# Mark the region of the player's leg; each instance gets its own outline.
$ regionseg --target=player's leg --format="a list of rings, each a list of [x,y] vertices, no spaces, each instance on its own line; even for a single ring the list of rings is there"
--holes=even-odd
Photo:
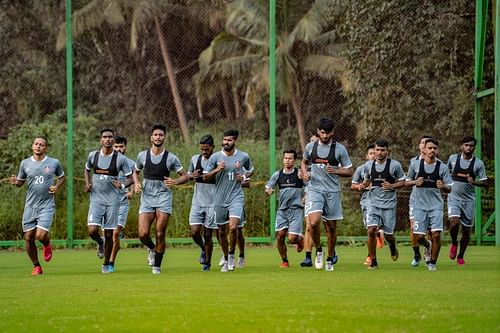
[[[205,258],[206,254],[205,249],[205,245],[202,234],[203,232],[202,224],[191,224],[190,226],[191,232],[191,236],[196,245],[200,246],[201,252],[199,260],[200,264],[204,264],[205,262]]]
[[[287,250],[285,242],[286,237],[287,233],[287,229],[276,230],[276,238],[278,251],[280,256],[282,260],[282,262],[280,265],[281,268],[288,268],[289,266],[287,255]]]
[[[38,214],[38,219],[36,229],[36,236],[35,234],[36,239],[42,243],[43,249],[44,261],[49,262],[52,258],[52,248],[50,242],[49,234],[53,219],[55,211],[54,207],[47,207],[40,210]]]
[[[238,226],[240,221],[240,217],[230,216],[229,219],[229,240],[228,263],[228,270],[234,270],[235,266],[235,249],[237,244],[238,230]]]
[[[156,240],[155,257],[155,261],[153,267],[153,273],[157,275],[160,271],[161,266],[166,247],[166,231],[168,224],[170,214],[160,211],[158,208],[156,211]]]
[[[468,246],[470,238],[471,227],[463,225],[462,226],[462,231],[461,235],[462,235],[460,242],[460,250],[457,257],[457,262],[460,266],[461,265],[465,264],[464,258],[465,252]]]
[[[312,251],[313,243],[311,235],[311,228],[308,216],[305,216],[305,227],[304,240],[305,258],[303,262],[301,262],[300,266],[303,267],[311,267],[312,265]]]
[[[150,236],[150,230],[154,220],[155,216],[155,211],[140,211],[138,217],[138,235],[141,242],[148,250],[148,254],[147,261],[150,267],[154,265],[155,247],[156,247]]]
[[[97,255],[100,259],[104,258],[105,253],[104,248],[104,242],[101,236],[100,231],[103,223],[103,219],[105,215],[105,207],[97,203],[91,202],[89,206],[88,218],[87,222],[88,230],[89,237],[96,242],[97,246]]]
[[[112,234],[113,241],[113,245],[111,254],[110,259],[110,264],[114,269],[114,265],[117,255],[117,254],[120,249],[120,235],[123,230],[123,226],[119,224],[118,224],[117,228],[113,230],[113,236]]]
[[[212,237],[214,229],[204,226],[204,234],[205,254],[205,259],[203,265],[203,270],[205,271],[209,271],[211,266],[211,261],[213,250],[213,242]]]
[[[392,261],[397,261],[399,257],[399,252],[396,245],[396,239],[394,235],[394,231],[396,226],[396,218],[397,220],[396,211],[396,207],[392,208],[384,209],[381,210],[382,221],[382,225],[379,225],[379,231],[382,231],[385,236],[385,240],[388,242],[389,246],[390,253]]]
[[[32,275],[38,275],[42,274],[42,271],[41,266],[38,259],[38,251],[35,243],[36,237],[36,228],[31,229],[24,232],[25,246],[26,251],[33,265]]]
[[[451,244],[449,252],[449,258],[453,260],[456,258],[458,249],[458,235],[460,227],[460,217],[458,216],[450,216],[449,214],[450,230]]]
[[[333,266],[333,258],[335,254],[335,249],[337,238],[337,230],[336,226],[337,222],[336,220],[327,220],[326,222],[325,220],[325,225],[327,236],[327,254],[328,254],[326,262],[331,262]]]
[[[244,227],[245,226],[241,225],[241,221],[240,219],[240,224],[237,229],[238,233],[237,234],[237,243],[239,254],[238,263],[238,267],[242,269],[245,265],[245,244]]]
[[[462,234],[460,242],[460,250],[457,257],[457,264],[461,265],[465,264],[464,257],[465,252],[468,246],[470,237],[471,230],[474,225],[475,201],[463,201],[462,204],[462,212],[460,222],[462,231],[461,234]]]
[[[378,268],[378,264],[376,258],[376,243],[377,225],[368,225],[367,228],[367,242],[368,252],[371,259],[370,265],[369,267],[370,269],[374,269]]]
[[[203,240],[202,231],[202,226],[206,217],[206,211],[200,207],[196,205],[192,205],[190,210],[189,221],[191,232],[191,236],[194,242],[199,246],[202,251],[204,251],[205,245]]]
[[[228,272],[229,244],[228,240],[229,226],[229,211],[227,207],[214,206],[214,220],[217,225],[218,229],[218,240],[223,253],[223,261],[222,265],[221,272]]]

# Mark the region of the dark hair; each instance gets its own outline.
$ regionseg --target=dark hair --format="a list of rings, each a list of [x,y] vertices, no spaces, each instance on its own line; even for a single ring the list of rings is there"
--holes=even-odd
[[[433,143],[437,146],[439,146],[438,141],[436,139],[432,138],[429,138],[425,140],[424,146],[428,145],[427,144],[427,143],[431,142],[429,143]]]
[[[334,124],[332,119],[324,117],[322,117],[319,122],[318,127],[319,130],[324,130],[328,132],[331,132],[334,128]]]
[[[430,139],[433,137],[429,135],[424,135],[419,138],[419,142],[420,142],[424,139]]]
[[[40,135],[36,136],[33,140],[34,141],[36,139],[41,139],[45,141],[46,146],[48,146],[48,141],[47,137],[46,137],[42,135]]]
[[[103,128],[102,130],[101,128],[100,135],[101,137],[104,132],[109,132],[113,133],[114,136],[114,130],[109,128]]]
[[[166,126],[165,126],[161,124],[157,124],[153,125],[151,132],[152,133],[156,130],[160,130],[164,132],[165,135],[166,133]]]
[[[202,136],[199,142],[199,144],[203,144],[214,145],[214,141],[213,137],[209,134]]]
[[[115,143],[118,144],[124,144],[126,147],[127,143],[127,138],[125,136],[121,136],[117,135],[115,137]]]
[[[291,148],[287,148],[283,151],[283,155],[289,153],[293,154],[295,160],[296,158],[297,160],[297,153],[295,149]]]
[[[234,129],[231,129],[224,131],[223,136],[226,137],[231,136],[235,138],[233,139],[237,139],[239,134],[240,133],[236,130]]]
[[[468,136],[464,136],[464,138],[462,140],[462,144],[467,143],[473,141],[475,146],[477,143],[477,141],[475,137],[467,135]]]
[[[388,148],[389,146],[389,144],[387,140],[383,139],[377,139],[375,143],[375,145],[379,147],[383,147]]]
[[[375,144],[369,144],[366,149],[367,153],[370,149],[374,149],[375,148]]]

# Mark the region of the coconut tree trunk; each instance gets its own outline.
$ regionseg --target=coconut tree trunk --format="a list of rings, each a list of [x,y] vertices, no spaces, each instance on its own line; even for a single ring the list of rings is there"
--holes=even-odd
[[[154,16],[155,28],[158,36],[158,40],[160,45],[162,56],[166,70],[176,110],[180,128],[185,142],[189,144],[191,142],[186,119],[178,87],[174,69],[172,63],[170,59],[169,52],[166,44],[166,40],[162,31],[160,21],[158,16]]]
[[[232,89],[233,95],[233,101],[235,112],[235,118],[238,119],[240,118],[241,113],[241,109],[240,100],[239,91],[237,87],[236,87]]]
[[[290,90],[290,97],[296,120],[297,129],[298,131],[300,144],[301,146],[300,150],[303,151],[304,148],[307,142],[306,137],[304,120],[301,108],[299,101],[299,98],[297,94],[297,89],[294,83],[291,87]]]

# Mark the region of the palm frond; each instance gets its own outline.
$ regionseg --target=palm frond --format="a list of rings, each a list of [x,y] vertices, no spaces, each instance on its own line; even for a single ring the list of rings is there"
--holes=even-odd
[[[310,75],[330,80],[335,79],[339,80],[344,91],[352,91],[353,82],[345,58],[332,56],[320,55],[314,54],[308,56],[304,59],[303,66],[304,71]]]
[[[249,1],[241,0],[243,1],[237,1],[229,6],[229,14],[226,23],[226,31],[236,36],[250,40],[263,40],[267,39],[267,33],[268,25],[267,14],[264,7],[263,8],[256,3]]]

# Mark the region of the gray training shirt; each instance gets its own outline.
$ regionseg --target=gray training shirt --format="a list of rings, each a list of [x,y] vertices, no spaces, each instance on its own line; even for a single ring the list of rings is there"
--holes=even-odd
[[[426,211],[429,211],[443,209],[443,200],[440,189],[436,188],[419,187],[415,186],[414,208]],[[448,186],[453,185],[453,181],[450,175],[446,164],[440,161],[439,176],[443,183]],[[412,160],[410,164],[408,174],[406,180],[416,180],[418,177],[421,160]],[[438,159],[436,162],[429,165],[424,162],[424,168],[426,173],[432,173],[436,166]]]
[[[355,171],[352,178],[352,184],[358,184],[363,183],[364,179],[365,171],[365,164],[358,166]],[[360,205],[366,208],[369,204],[368,194],[368,190],[366,189],[361,192],[360,201]]]
[[[209,183],[199,182],[195,182],[193,195],[192,200],[192,204],[201,207],[213,207],[214,196],[215,192],[215,184]],[[191,175],[196,169],[197,161],[201,154],[197,154],[192,157],[189,164],[188,169],[188,175]],[[209,159],[202,157],[200,161],[201,166],[204,171],[207,168]],[[200,172],[200,177],[204,176]]]
[[[397,196],[395,190],[385,190],[380,186],[375,186],[372,182],[371,187],[369,193],[369,197],[370,205],[379,208],[387,209],[396,207],[397,203]],[[393,177],[396,182],[405,180],[405,175],[400,162],[392,159],[389,168],[389,175]],[[364,166],[365,168],[365,179],[370,180],[372,167],[375,162],[375,172],[382,172],[385,168],[387,163],[387,159],[382,165],[375,160],[371,161],[367,161]]]
[[[95,154],[99,154],[98,167],[102,169],[106,169],[110,168],[111,161],[114,153],[107,155],[103,155],[101,151],[92,151],[88,156],[86,164],[86,170],[92,172],[92,187],[90,195],[90,199],[91,203],[96,203],[107,206],[119,204],[121,199],[121,188],[115,188],[112,183],[113,180],[118,180],[118,176],[107,175],[103,174],[97,174],[93,172],[93,165]],[[132,172],[125,156],[117,152],[116,163],[117,172],[122,172],[125,176],[129,176]]]
[[[288,187],[284,187],[279,190],[279,205],[278,209],[285,210],[291,208],[303,208],[302,199],[304,192],[304,187],[295,187],[292,186]],[[278,184],[279,177],[280,175],[280,171],[275,171],[264,187],[274,189]],[[285,175],[289,175],[293,173],[295,169],[288,174],[282,171]]]
[[[20,167],[17,177],[18,180],[27,181],[26,207],[37,208],[55,207],[54,194],[49,194],[49,189],[53,184],[55,177],[60,178],[65,175],[59,160],[46,156],[42,161],[36,161],[32,156],[21,161]]]
[[[311,160],[311,155],[314,144],[314,142],[309,142],[306,146],[304,150],[303,158],[311,163],[311,177],[308,186],[308,191],[312,191],[324,193],[331,192],[341,192],[340,181],[340,176],[326,173],[326,164],[318,163],[312,163]],[[335,142],[336,145],[335,150],[335,158],[339,163],[339,167],[346,168],[353,167],[346,148],[342,144]],[[317,152],[319,157],[325,158],[329,155],[331,144],[324,144],[319,141]]]
[[[449,195],[450,198],[458,200],[467,201],[471,201],[475,199],[475,186],[468,183],[463,182],[459,181],[454,181],[452,188],[452,191]],[[474,162],[473,171],[475,175],[475,179],[482,181],[487,180],[487,177],[485,169],[484,163],[476,157]],[[447,164],[451,174],[453,172],[457,160],[458,154],[453,154],[448,158],[448,162]],[[472,160],[465,160],[462,154],[460,161],[460,167],[463,169],[468,169]]]

